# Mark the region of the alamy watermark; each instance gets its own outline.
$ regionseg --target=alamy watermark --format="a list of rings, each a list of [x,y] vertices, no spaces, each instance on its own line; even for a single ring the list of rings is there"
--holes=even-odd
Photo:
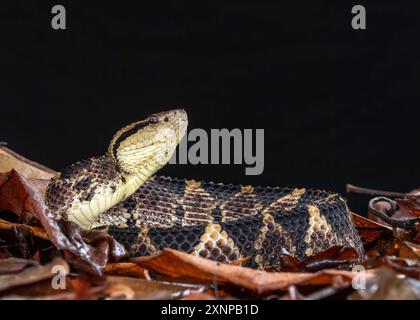
[[[51,27],[55,30],[63,30],[67,29],[66,22],[66,10],[64,6],[59,4],[52,6],[51,13],[54,15],[51,20]],[[354,30],[366,30],[366,11],[365,6],[359,4],[355,5],[351,8],[351,13],[355,15],[351,18],[351,25]]]
[[[365,290],[366,288],[366,270],[364,266],[360,265],[355,265],[352,269],[352,273],[353,271],[354,275],[352,279],[352,288],[355,290]]]
[[[233,164],[238,165],[245,164],[245,175],[259,175],[263,173],[264,167],[264,129],[217,129],[211,129],[209,132],[203,129],[196,128],[189,131],[180,142],[177,150],[170,159],[169,164],[190,164],[194,165],[203,164],[227,164]]]
[[[67,272],[66,268],[62,265],[58,264],[59,265],[54,265],[51,270],[51,273],[54,274],[51,281],[51,287],[56,290],[65,290],[66,288],[66,276],[68,272]]]

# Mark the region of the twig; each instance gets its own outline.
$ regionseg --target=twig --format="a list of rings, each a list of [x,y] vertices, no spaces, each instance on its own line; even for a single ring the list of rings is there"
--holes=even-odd
[[[355,186],[351,184],[346,184],[346,192],[351,193],[363,194],[380,196],[389,197],[395,197],[395,198],[399,197],[403,198],[412,196],[405,193],[387,191],[371,189],[362,187]]]
[[[371,199],[369,203],[368,208],[369,212],[378,217],[382,220],[390,225],[395,228],[412,229],[416,229],[416,223],[420,223],[420,218],[415,218],[404,220],[397,220],[390,217],[399,209],[398,204],[394,201],[385,197],[376,197]],[[374,205],[378,202],[385,202],[389,204],[391,208],[385,213],[375,208]]]
[[[333,288],[334,287],[327,287],[322,289],[304,297],[304,300],[319,300],[324,299],[333,295],[337,293],[342,290]]]
[[[144,269],[143,272],[144,276],[147,281],[151,281],[152,280],[149,273],[148,269]]]

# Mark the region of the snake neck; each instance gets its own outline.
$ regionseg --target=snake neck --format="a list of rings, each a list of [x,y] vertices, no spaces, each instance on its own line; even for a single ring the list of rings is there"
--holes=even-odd
[[[139,187],[140,187],[158,170],[150,170],[149,166],[141,169],[137,172],[132,174],[122,176],[122,182],[123,180],[122,188],[124,189],[123,196],[120,200],[123,200],[127,198],[137,191]]]
[[[71,210],[67,211],[67,217],[86,229],[97,227],[99,216],[117,204],[133,195],[145,182],[151,178],[154,173],[159,169],[156,167],[150,164],[142,167],[138,170],[130,174],[126,174],[122,173],[118,183],[117,182],[111,192],[108,188],[99,186],[100,190],[96,198],[88,203],[83,203],[79,211],[73,211]],[[87,219],[82,219],[84,215]]]
[[[46,191],[46,202],[57,218],[63,217],[78,224],[85,229],[90,229],[96,222],[99,216],[120,202],[128,198],[152,176],[158,168],[152,160],[134,172],[128,174],[119,170],[112,158],[106,154],[100,157],[93,158],[79,162],[64,169],[62,173],[51,181]]]

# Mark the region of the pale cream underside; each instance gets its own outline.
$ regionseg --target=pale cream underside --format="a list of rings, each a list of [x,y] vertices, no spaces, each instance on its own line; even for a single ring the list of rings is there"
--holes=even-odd
[[[153,168],[149,167],[144,168],[139,170],[137,174],[127,177],[125,183],[122,182],[118,183],[114,191],[110,188],[105,188],[99,193],[95,194],[91,201],[85,201],[81,202],[77,200],[74,201],[71,208],[66,211],[68,220],[75,222],[84,229],[90,229],[95,227],[95,223],[99,215],[133,194],[154,172]]]

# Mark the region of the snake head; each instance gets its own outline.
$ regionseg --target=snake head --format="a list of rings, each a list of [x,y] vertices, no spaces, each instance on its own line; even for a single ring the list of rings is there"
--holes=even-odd
[[[153,174],[168,162],[172,156],[178,144],[185,134],[188,123],[187,113],[182,109],[174,109],[168,111],[152,114],[145,119],[131,124],[123,128],[116,133],[112,139],[108,149],[109,155],[113,158],[121,172],[125,174],[138,174],[140,170],[144,172],[150,172]]]

